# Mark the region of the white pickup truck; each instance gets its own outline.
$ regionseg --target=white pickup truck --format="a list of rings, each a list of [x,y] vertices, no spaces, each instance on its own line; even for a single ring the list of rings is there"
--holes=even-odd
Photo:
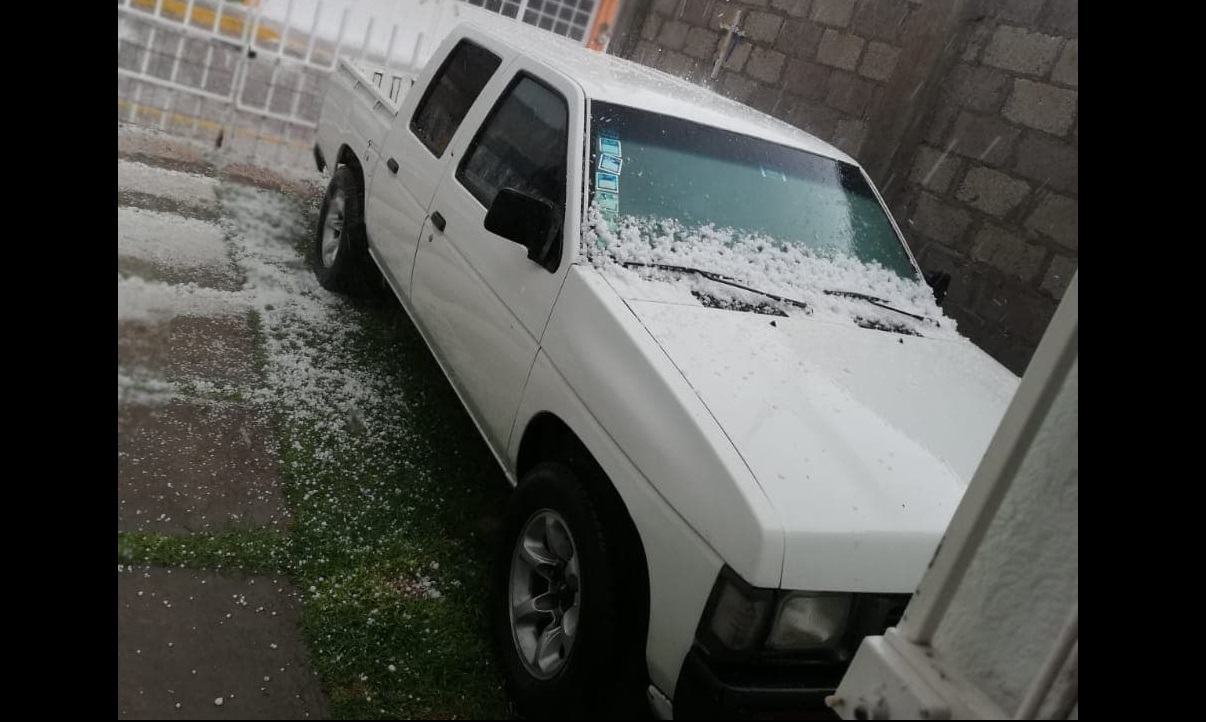
[[[635,696],[664,718],[822,714],[860,640],[893,624],[923,572],[1019,380],[960,335],[938,304],[879,194],[855,160],[807,133],[668,75],[588,50],[535,28],[501,20],[460,24],[415,75],[341,60],[325,97],[314,156],[332,174],[315,237],[315,272],[325,289],[354,294],[378,269],[419,329],[515,489],[503,523],[489,609],[501,666],[518,709],[528,716],[607,716]]]

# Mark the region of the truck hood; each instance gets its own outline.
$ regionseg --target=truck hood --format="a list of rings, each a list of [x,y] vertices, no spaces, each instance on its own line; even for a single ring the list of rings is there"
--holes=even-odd
[[[1020,380],[964,338],[923,338],[805,317],[781,317],[628,297],[626,303],[689,383],[738,451],[781,519],[786,541],[781,586],[792,589],[894,592],[911,592],[923,573]]]

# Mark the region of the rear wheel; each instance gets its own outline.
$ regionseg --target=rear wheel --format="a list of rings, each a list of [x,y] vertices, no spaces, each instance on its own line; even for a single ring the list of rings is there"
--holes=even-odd
[[[364,236],[361,181],[356,171],[347,165],[335,169],[320,211],[315,241],[314,270],[319,284],[330,291],[352,295],[362,295],[366,288],[366,279],[372,262],[367,253],[367,242]]]
[[[626,598],[621,588],[627,572],[621,568],[620,540],[605,523],[599,507],[568,465],[545,462],[533,468],[516,488],[504,520],[494,568],[490,601],[494,641],[511,694],[520,713],[531,718],[599,718],[630,715],[630,708],[643,692],[630,670],[643,668],[643,630],[628,624],[623,605],[640,606],[638,601]]]

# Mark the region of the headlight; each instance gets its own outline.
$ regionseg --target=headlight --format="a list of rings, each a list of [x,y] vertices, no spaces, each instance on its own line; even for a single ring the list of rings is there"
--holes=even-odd
[[[767,640],[767,647],[776,650],[803,650],[827,647],[840,640],[849,619],[852,602],[852,594],[830,594],[799,592],[788,592],[781,597],[773,625]]]
[[[752,586],[726,565],[718,576],[696,632],[697,642],[711,655],[731,661],[750,659],[766,653],[778,656],[837,657],[844,658],[852,630],[870,629],[879,623],[860,618],[876,605],[856,601],[857,596],[868,602],[872,596],[832,592],[810,592],[759,588]]]

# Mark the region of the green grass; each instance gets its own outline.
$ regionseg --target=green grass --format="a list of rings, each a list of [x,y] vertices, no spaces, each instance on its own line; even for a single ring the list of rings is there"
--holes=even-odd
[[[339,334],[315,327],[287,339],[321,352],[336,345],[358,374],[381,380],[392,393],[375,395],[345,419],[338,410],[308,415],[275,411],[284,494],[291,514],[287,532],[245,531],[179,537],[144,533],[119,533],[119,562],[287,573],[304,598],[303,631],[334,718],[497,718],[511,715],[489,644],[484,608],[488,557],[507,489],[502,473],[403,310],[387,293],[341,306],[350,320]],[[262,371],[270,365],[269,341],[279,340],[261,315],[254,312],[248,320],[256,335],[256,363]],[[298,249],[304,258],[309,249],[308,234],[298,234]],[[303,211],[312,225],[313,206]]]
[[[253,309],[248,312],[247,322],[253,338],[253,355],[254,367],[258,376],[262,377],[266,371],[268,364],[267,350],[264,341],[264,327],[262,317],[258,310]]]
[[[376,415],[404,419],[405,432],[390,439],[382,449],[352,425],[332,460],[316,463],[315,437],[326,432],[310,424],[281,427],[282,465],[287,479],[318,479],[318,485],[287,484],[287,498],[294,517],[291,572],[300,588],[326,590],[307,598],[303,625],[336,717],[359,718],[390,716],[434,718],[499,717],[508,712],[489,645],[483,606],[491,533],[506,495],[503,477],[450,387],[397,302],[386,297],[351,305],[361,331],[352,338],[354,353],[361,363],[399,381],[405,405]],[[427,598],[414,585],[425,577],[439,578],[440,598]]]
[[[304,625],[336,717],[357,718],[392,716],[435,718],[496,717],[508,713],[489,646],[483,609],[490,530],[506,489],[500,472],[436,366],[395,303],[381,302],[354,305],[363,332],[354,340],[356,357],[402,379],[406,408],[395,409],[409,430],[382,448],[374,446],[352,426],[333,460],[316,463],[315,437],[325,431],[301,424],[281,429],[282,462],[287,478],[320,480],[319,485],[288,485],[287,496],[294,517],[292,574],[300,587],[327,590],[307,598]],[[414,585],[425,577],[439,577],[440,599],[427,598]]]
[[[172,567],[197,567],[211,569],[235,567],[250,573],[271,573],[287,568],[289,538],[278,533],[258,530],[250,530],[211,534],[195,534],[184,536],[137,532],[118,532],[118,563],[141,563]]]

